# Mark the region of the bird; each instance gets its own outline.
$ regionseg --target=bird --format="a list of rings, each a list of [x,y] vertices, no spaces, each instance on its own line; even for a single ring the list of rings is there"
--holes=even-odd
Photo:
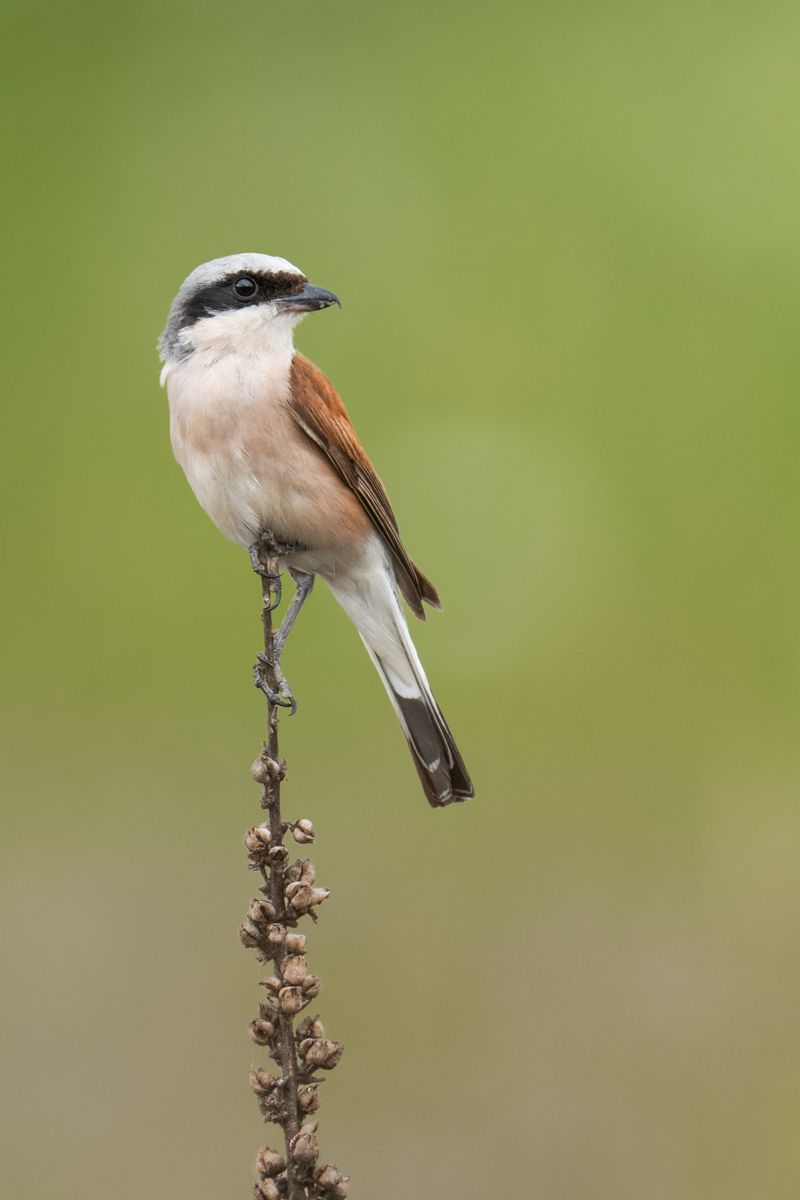
[[[220,257],[200,265],[187,276],[172,302],[158,345],[169,408],[171,448],[201,506],[227,538],[255,554],[259,539],[267,530],[280,548],[279,567],[290,572],[297,591],[275,640],[278,656],[317,575],[323,579],[356,628],[382,680],[409,745],[425,796],[435,809],[473,797],[474,787],[447,723],[435,699],[410,634],[398,593],[417,618],[424,619],[424,604],[441,609],[438,590],[409,557],[383,485],[359,439],[337,390],[317,366],[294,348],[294,329],[306,315],[341,303],[334,293],[312,284],[298,267],[278,256],[249,252]]]

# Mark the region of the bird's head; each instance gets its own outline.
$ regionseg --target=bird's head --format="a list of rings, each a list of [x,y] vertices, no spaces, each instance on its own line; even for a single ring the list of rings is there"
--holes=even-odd
[[[171,305],[166,326],[159,340],[159,352],[163,362],[185,358],[198,348],[212,346],[233,350],[286,341],[290,345],[293,327],[308,313],[341,303],[333,293],[311,284],[299,269],[283,258],[256,253],[244,253],[216,259],[198,266],[183,283]]]

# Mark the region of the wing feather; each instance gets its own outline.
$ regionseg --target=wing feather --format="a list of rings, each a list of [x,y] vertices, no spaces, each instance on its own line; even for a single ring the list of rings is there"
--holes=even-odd
[[[318,368],[301,354],[295,352],[290,373],[292,415],[300,428],[321,450],[344,482],[357,498],[391,553],[399,586],[409,605],[419,618],[424,619],[423,600],[435,608],[442,607],[435,587],[415,565],[406,551],[399,534],[398,525],[385,490],[374,468],[359,441],[343,403],[332,384]]]

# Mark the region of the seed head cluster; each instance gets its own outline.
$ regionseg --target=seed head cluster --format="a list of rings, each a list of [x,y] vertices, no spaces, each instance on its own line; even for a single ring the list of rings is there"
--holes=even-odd
[[[305,818],[292,822],[282,821],[279,808],[280,784],[286,776],[286,764],[272,758],[267,746],[251,767],[251,777],[263,787],[262,806],[268,811],[269,820],[246,831],[244,844],[250,869],[261,874],[262,884],[250,904],[238,933],[243,946],[254,951],[259,962],[271,971],[261,982],[265,995],[249,1025],[249,1036],[256,1047],[264,1048],[273,1065],[255,1067],[250,1073],[249,1082],[263,1120],[282,1128],[285,1145],[282,1153],[264,1146],[257,1156],[254,1200],[346,1200],[349,1180],[332,1164],[320,1163],[316,1117],[324,1075],[338,1065],[343,1053],[342,1044],[327,1037],[319,1016],[300,1016],[320,993],[320,979],[308,967],[306,936],[297,927],[305,917],[316,922],[318,909],[328,898],[330,890],[317,884],[314,864],[309,857],[290,860],[287,838],[304,847],[315,842],[314,824]]]

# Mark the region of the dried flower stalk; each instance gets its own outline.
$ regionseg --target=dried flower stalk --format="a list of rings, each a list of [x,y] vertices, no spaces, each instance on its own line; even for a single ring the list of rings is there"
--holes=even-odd
[[[290,835],[299,846],[313,843],[315,835],[311,820],[284,821],[281,812],[281,784],[286,776],[286,763],[279,758],[278,737],[279,707],[286,705],[288,692],[278,662],[272,612],[280,601],[280,580],[277,558],[280,548],[271,534],[266,532],[251,550],[252,565],[261,578],[264,652],[258,656],[254,678],[268,703],[268,738],[250,773],[262,787],[261,805],[269,820],[248,830],[244,840],[251,869],[260,872],[263,882],[239,930],[244,947],[255,949],[259,962],[272,965],[273,975],[261,981],[266,995],[248,1029],[254,1045],[266,1048],[280,1074],[259,1067],[250,1072],[250,1083],[264,1121],[281,1127],[284,1138],[283,1154],[266,1147],[259,1152],[256,1165],[258,1178],[253,1193],[256,1200],[344,1200],[348,1194],[348,1180],[333,1164],[320,1164],[315,1119],[309,1120],[319,1107],[320,1070],[332,1070],[342,1058],[342,1044],[327,1038],[318,1016],[307,1016],[295,1027],[295,1019],[316,998],[320,989],[320,979],[308,971],[305,935],[296,930],[304,916],[316,921],[315,909],[329,897],[328,889],[316,886],[314,864],[307,858],[289,862],[289,851],[283,840]]]

